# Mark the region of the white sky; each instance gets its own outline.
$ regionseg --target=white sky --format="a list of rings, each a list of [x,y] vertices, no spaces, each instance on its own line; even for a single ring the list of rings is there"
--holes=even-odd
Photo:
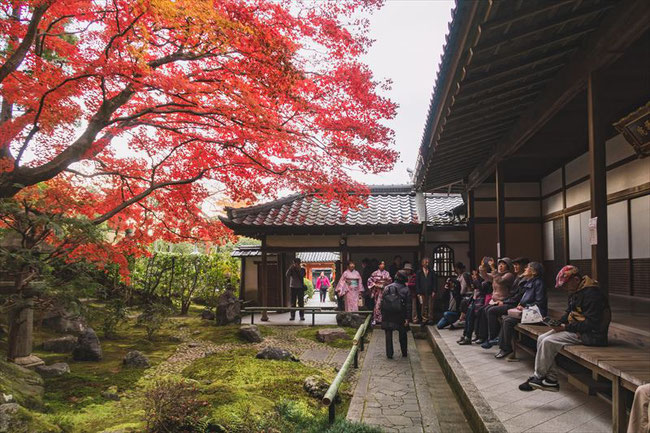
[[[437,72],[454,1],[446,0],[387,0],[386,5],[371,17],[371,37],[376,41],[363,60],[369,65],[377,79],[391,79],[393,84],[388,96],[399,105],[396,117],[387,124],[394,129],[396,149],[400,152],[400,159],[391,172],[378,175],[367,175],[363,173],[353,173],[355,179],[370,184],[391,184],[410,183],[410,177],[406,169],[414,169],[434,83]]]

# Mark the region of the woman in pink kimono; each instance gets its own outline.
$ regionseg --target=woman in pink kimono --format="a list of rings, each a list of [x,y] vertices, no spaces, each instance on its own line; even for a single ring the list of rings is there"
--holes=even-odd
[[[363,292],[362,278],[359,272],[355,269],[355,265],[353,261],[350,261],[347,269],[342,274],[336,289],[337,294],[341,297],[344,297],[345,312],[353,312],[358,311],[359,305],[358,306],[360,292]]]
[[[385,262],[381,261],[377,270],[373,272],[368,280],[368,289],[372,291],[372,295],[375,302],[374,304],[373,319],[373,325],[382,323],[381,306],[382,295],[384,287],[392,282],[389,272],[385,268]]]

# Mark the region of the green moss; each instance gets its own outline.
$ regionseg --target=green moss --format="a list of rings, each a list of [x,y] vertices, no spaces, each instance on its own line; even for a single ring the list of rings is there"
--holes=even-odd
[[[318,331],[322,329],[333,329],[339,327],[325,326],[316,326],[300,329],[296,334],[296,336],[320,343],[316,337]],[[350,339],[338,339],[330,342],[322,343],[332,347],[337,348],[350,349],[352,345],[352,340],[355,335],[357,330],[352,328],[340,328],[345,330],[350,337]]]
[[[175,322],[180,326],[186,326],[195,331],[200,331],[200,333],[191,337],[210,341],[216,344],[238,344],[243,343],[248,344],[248,342],[240,337],[238,333],[240,325],[217,326],[214,322],[204,320],[196,318],[183,318],[185,319],[176,318]],[[273,336],[275,332],[270,326],[259,326],[260,333],[264,337]]]
[[[256,359],[254,349],[238,349],[232,351],[220,353],[198,360],[184,370],[182,374],[188,378],[197,380],[201,383],[200,390],[202,395],[212,406],[211,418],[217,423],[227,425],[237,431],[237,426],[254,424],[273,413],[274,406],[282,399],[290,399],[299,403],[305,407],[310,416],[324,416],[325,408],[303,390],[304,379],[311,375],[321,375],[331,381],[335,375],[334,369],[317,369],[298,362],[265,360]],[[205,381],[213,381],[209,385],[205,385]]]
[[[44,385],[40,375],[31,370],[23,368],[12,363],[0,361],[0,392],[13,395],[16,402],[23,406],[31,408],[38,408],[42,406],[43,400]]]
[[[41,414],[29,410],[23,407],[20,407],[17,413],[8,426],[8,431],[15,433],[32,433],[36,432],[41,433],[61,433],[62,430],[56,425],[51,423]]]

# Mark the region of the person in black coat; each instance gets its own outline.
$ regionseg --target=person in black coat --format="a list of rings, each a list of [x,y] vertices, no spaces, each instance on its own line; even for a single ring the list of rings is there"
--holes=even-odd
[[[420,306],[421,316],[418,317],[418,321],[426,322],[428,324],[433,324],[433,303],[435,295],[437,291],[437,276],[430,266],[429,259],[425,257],[422,260],[420,269],[416,272],[416,292],[418,303]]]
[[[398,331],[399,335],[399,340],[402,356],[406,357],[408,353],[407,348],[407,332],[410,318],[412,314],[412,309],[409,289],[406,285],[409,276],[402,269],[395,274],[395,281],[391,284],[385,287],[382,293],[381,309],[382,313],[382,327],[385,331],[386,352],[387,358],[392,359],[394,354],[393,343],[393,331]]]

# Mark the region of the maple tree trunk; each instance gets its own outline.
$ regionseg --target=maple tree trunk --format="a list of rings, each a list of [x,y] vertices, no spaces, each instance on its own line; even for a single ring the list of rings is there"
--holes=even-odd
[[[13,361],[17,358],[29,356],[32,352],[33,338],[33,309],[34,303],[33,298],[30,293],[25,294],[21,289],[21,294],[20,299],[15,307],[9,312],[9,328],[7,358],[9,361]]]

